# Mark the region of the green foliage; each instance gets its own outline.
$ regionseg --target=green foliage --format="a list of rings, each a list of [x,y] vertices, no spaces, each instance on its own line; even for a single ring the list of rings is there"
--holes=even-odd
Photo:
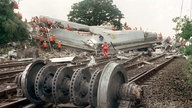
[[[23,41],[28,38],[29,33],[27,29],[27,25],[18,18],[17,14],[14,13],[13,8],[13,3],[12,3],[8,0],[1,0],[0,3],[0,45],[2,45],[12,41]]]
[[[123,15],[120,10],[115,6],[117,5],[113,5],[113,0],[84,0],[78,3],[75,3],[72,7],[72,9],[68,15],[69,22],[70,21],[75,22],[92,26],[96,25],[100,25],[104,23],[104,22],[108,22],[112,23],[116,27],[120,29],[121,24],[120,21],[123,17]]]
[[[185,48],[185,53],[184,54],[188,56],[192,55],[192,45],[188,46]]]
[[[186,76],[187,80],[187,83],[192,84],[192,58],[190,57],[188,65],[185,67],[183,71],[185,76]]]
[[[176,23],[176,27],[174,29],[176,32],[176,36],[178,36],[188,41],[192,41],[190,39],[191,36],[192,38],[192,20],[191,20],[186,16],[184,16],[184,18],[177,17],[173,19],[173,23],[174,22]],[[185,76],[187,77],[189,85],[190,84],[192,84],[192,45],[188,45],[190,46],[185,46],[185,47],[180,49],[181,54],[185,55],[189,57],[189,61],[188,66],[185,68],[184,73],[185,71]]]
[[[184,18],[177,17],[171,20],[176,23],[176,27],[172,29],[176,31],[176,36],[182,37],[184,39],[189,40],[192,35],[192,20],[191,20],[186,16],[182,17]]]

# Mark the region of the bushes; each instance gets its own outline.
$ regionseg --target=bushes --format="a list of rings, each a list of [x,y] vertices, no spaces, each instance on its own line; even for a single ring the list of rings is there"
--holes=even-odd
[[[29,33],[27,29],[27,25],[21,20],[19,18],[17,15],[17,14],[14,13],[13,8],[13,3],[12,3],[8,0],[1,0],[0,7],[0,45],[3,45],[9,42],[19,41],[23,41],[27,39],[29,35]]]

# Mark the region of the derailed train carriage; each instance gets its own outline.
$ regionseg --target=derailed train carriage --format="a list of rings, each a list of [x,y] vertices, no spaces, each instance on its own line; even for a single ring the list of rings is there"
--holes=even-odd
[[[54,23],[60,22],[63,28],[54,28],[51,32],[52,35],[55,35],[58,40],[60,40],[63,45],[74,47],[87,50],[92,51],[98,50],[98,47],[104,42],[106,42],[110,44],[113,44],[115,49],[119,50],[124,49],[130,50],[134,49],[151,47],[152,45],[153,44],[158,42],[157,39],[157,34],[155,33],[150,32],[146,32],[139,30],[126,30],[114,31],[113,32],[112,27],[106,26],[90,26],[79,24],[73,22],[69,22],[62,20],[52,18],[43,16],[40,17],[44,17],[50,20]],[[66,29],[69,25],[71,30],[68,30]]]
[[[27,66],[25,70],[18,78],[18,85],[22,90],[25,96],[33,103],[38,105],[42,105],[44,103],[64,104],[68,103],[72,103],[78,107],[85,107],[89,105],[94,108],[127,108],[127,105],[132,104],[139,103],[142,99],[142,88],[134,83],[129,83],[123,66],[114,62],[110,62],[105,65],[103,69],[99,69],[92,71],[87,67],[83,68],[75,69],[71,66],[63,66],[48,62],[44,60],[37,60]],[[150,46],[157,42],[157,34],[148,32],[132,30],[130,31],[122,30],[124,31],[113,31],[106,27],[102,27],[88,26],[56,19],[45,17],[50,19],[54,23],[59,21],[66,28],[69,24],[72,30],[68,30],[59,28],[54,28],[51,32],[51,34],[55,35],[57,39],[64,45],[78,48],[85,49],[89,51],[95,51],[103,42],[107,42],[113,44],[114,48],[118,50],[125,49],[131,50],[135,49],[152,47]]]

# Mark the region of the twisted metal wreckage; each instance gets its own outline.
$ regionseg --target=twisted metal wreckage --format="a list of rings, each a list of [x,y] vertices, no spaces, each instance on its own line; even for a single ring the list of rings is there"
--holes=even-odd
[[[43,17],[47,19],[51,20],[52,23],[59,23],[62,27],[63,28],[67,28],[67,26],[70,26],[71,30],[62,29],[58,27],[59,28],[54,28],[51,32],[51,34],[55,35],[57,39],[61,41],[62,44],[68,46],[82,49],[90,51],[94,51],[98,50],[102,43],[103,44],[105,42],[112,44],[113,46],[116,50],[127,49],[131,50],[141,48],[151,47],[152,44],[157,43],[157,34],[155,33],[149,32],[145,32],[141,30],[128,30],[114,31],[113,32],[112,27],[106,26],[89,26],[76,23],[48,17],[46,16],[40,16],[40,18]]]

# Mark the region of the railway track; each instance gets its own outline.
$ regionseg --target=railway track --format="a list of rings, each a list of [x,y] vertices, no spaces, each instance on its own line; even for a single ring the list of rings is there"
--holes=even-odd
[[[133,57],[129,60],[119,60],[119,59],[114,57],[114,58],[107,59],[101,58],[96,58],[97,63],[98,64],[92,67],[94,69],[89,69],[92,71],[92,75],[94,71],[99,68],[99,69],[103,69],[104,65],[108,63],[108,62],[112,60],[120,63],[123,64],[126,70],[126,72],[129,77],[129,79],[128,79],[130,83],[133,82],[134,82],[140,85],[142,81],[151,75],[152,75],[166,65],[173,59],[174,59],[174,57],[170,59],[169,60],[164,59],[165,55],[162,55],[154,57],[150,59],[145,59],[142,61],[138,61],[138,60],[141,56],[142,55],[138,55]],[[0,107],[7,108],[8,106],[8,108],[12,106],[18,106],[18,104],[24,106],[31,106],[35,107],[35,105],[30,103],[26,98],[21,98],[20,101],[14,101],[9,104],[4,104],[0,105]],[[78,68],[82,68],[83,67],[90,68],[90,67],[86,67],[86,65],[89,60],[83,60],[81,63],[77,63],[77,65],[71,66],[74,70],[78,70]],[[77,106],[65,104],[58,104],[58,107],[63,107],[65,108],[70,107],[70,106],[75,108]],[[1,93],[0,91],[0,96],[7,93],[7,91],[2,91]],[[16,87],[14,87],[9,91],[13,91],[15,92],[17,90]],[[139,72],[133,69],[138,69],[138,67],[141,67]],[[8,74],[10,73],[6,73],[4,74]],[[89,108],[89,105],[88,107],[85,108]],[[165,61],[166,60],[166,62],[162,62]],[[147,67],[146,68],[146,69],[143,68]],[[132,72],[135,71],[134,73]],[[83,63],[84,61],[85,63]],[[131,73],[133,74],[130,74]]]
[[[30,104],[32,104],[26,100],[28,99],[24,98],[21,98],[21,99],[11,102],[8,104],[7,103],[5,104],[2,103],[2,105],[0,105],[0,107],[6,107],[17,106],[18,104],[18,103],[23,106],[27,105]],[[117,59],[119,58],[113,57],[105,58],[102,57],[94,59],[97,61],[97,65],[94,67],[104,67],[104,65],[112,60],[117,61],[119,60]],[[4,90],[0,92],[0,96],[5,97],[7,97],[7,94],[16,94],[17,90],[17,87],[15,86],[9,89]],[[77,69],[83,66],[86,66],[87,64],[87,62],[91,61],[89,60],[83,60],[80,62],[81,61],[77,61],[81,63],[76,63],[76,65],[71,66],[72,68]],[[24,70],[18,70],[16,71],[12,72],[14,71],[12,71],[1,73],[0,76],[3,75],[7,75],[17,73],[19,73]],[[138,55],[140,56],[137,56],[134,58],[130,60],[124,61],[127,62],[134,60],[142,55]],[[120,62],[122,61],[120,60],[118,61]],[[27,101],[28,103],[26,104]],[[23,105],[22,104],[23,102]]]
[[[131,78],[129,81],[130,83],[133,82],[137,82],[135,83],[140,84],[144,83],[144,80],[149,77],[155,74],[155,72],[157,72],[161,69],[166,65],[171,62],[174,58],[173,56],[172,58],[171,58],[167,60],[162,63],[159,64],[153,68],[150,69],[146,71],[144,71],[140,73],[139,73]]]
[[[8,63],[0,64],[0,69],[7,68],[11,68],[21,66],[25,66],[31,63],[33,61],[28,61],[26,62],[25,60],[24,62],[20,62]]]

